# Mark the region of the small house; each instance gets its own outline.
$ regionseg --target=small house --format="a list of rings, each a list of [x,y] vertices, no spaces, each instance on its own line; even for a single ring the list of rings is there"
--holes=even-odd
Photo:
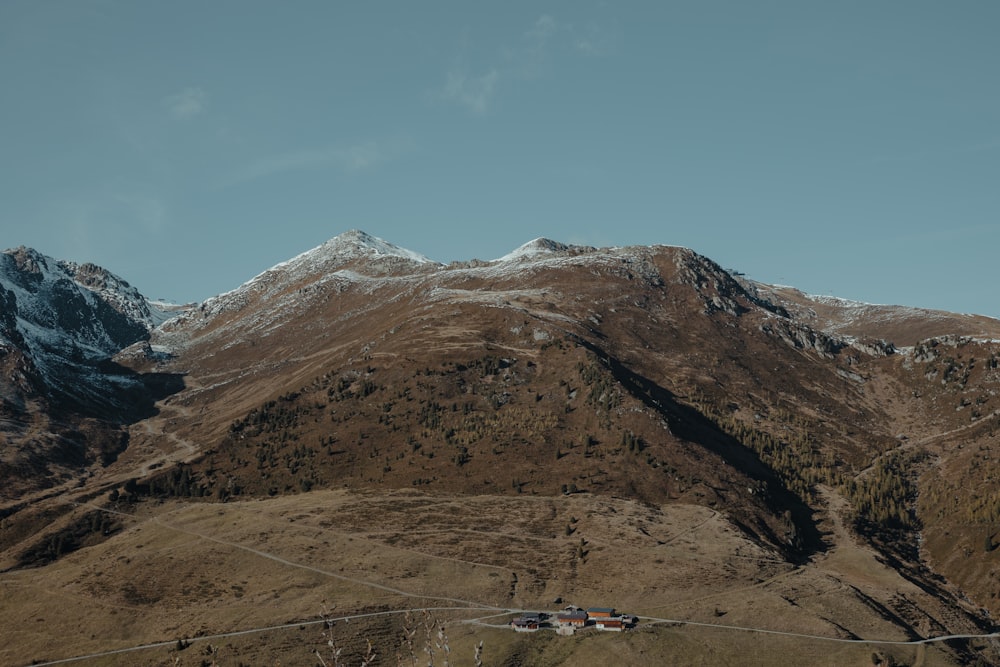
[[[592,619],[610,618],[615,616],[615,608],[592,607],[587,610],[588,617]]]
[[[613,616],[611,617],[602,617],[595,619],[595,624],[598,630],[607,631],[613,631],[620,632],[624,630],[626,625],[626,622],[624,618],[620,616]]]
[[[538,614],[531,614],[516,618],[511,621],[511,625],[516,632],[534,632],[540,630],[540,619]]]
[[[559,626],[567,625],[577,627],[582,627],[586,625],[588,618],[587,612],[577,610],[579,611],[574,611],[557,614],[556,620]]]

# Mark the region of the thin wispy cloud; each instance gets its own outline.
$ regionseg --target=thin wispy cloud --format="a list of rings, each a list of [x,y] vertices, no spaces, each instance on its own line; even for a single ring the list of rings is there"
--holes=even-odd
[[[439,92],[441,98],[464,107],[478,114],[487,113],[503,83],[506,90],[506,83],[540,78],[549,71],[554,54],[571,54],[602,55],[609,50],[610,36],[595,25],[588,25],[587,30],[579,30],[571,24],[561,22],[551,15],[542,14],[508,44],[499,48],[495,56],[475,73],[470,72],[464,53],[447,72],[444,85]],[[463,51],[469,48],[466,40]]]
[[[448,72],[446,85],[444,89],[444,98],[462,105],[477,113],[481,114],[485,112],[494,94],[499,76],[499,72],[494,68],[484,74],[477,76],[471,76],[460,67],[457,67]]]
[[[541,43],[543,43],[559,28],[554,18],[549,15],[541,15],[525,33],[525,38]]]
[[[533,79],[542,75],[548,65],[549,57],[550,43],[557,34],[567,28],[559,24],[551,15],[542,15],[531,24],[518,42],[502,50],[503,59],[511,76],[523,79]]]
[[[388,159],[396,151],[372,141],[347,147],[338,146],[312,149],[300,149],[258,158],[239,168],[220,183],[224,187],[292,171],[326,169],[335,169],[345,172],[354,172],[372,168]]]
[[[607,25],[594,22],[590,22],[583,27],[569,26],[568,33],[574,49],[578,53],[589,56],[605,56],[613,51],[620,35],[616,29]]]
[[[164,104],[173,118],[180,120],[185,120],[193,118],[205,112],[207,108],[208,96],[204,89],[191,87],[164,99]]]

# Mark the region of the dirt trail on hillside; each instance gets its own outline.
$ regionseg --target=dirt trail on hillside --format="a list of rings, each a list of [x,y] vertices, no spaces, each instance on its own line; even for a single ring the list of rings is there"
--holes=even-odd
[[[988,415],[968,424],[946,431],[925,436],[916,440],[907,441],[875,458],[871,464],[858,473],[857,479],[861,479],[868,475],[885,456],[901,452],[910,451],[920,447],[928,446],[974,428],[980,427],[985,423],[1000,416],[1000,410],[996,410]]]

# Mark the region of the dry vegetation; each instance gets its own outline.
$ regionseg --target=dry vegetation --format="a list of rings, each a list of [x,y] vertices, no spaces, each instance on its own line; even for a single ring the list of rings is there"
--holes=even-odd
[[[742,627],[836,638],[873,638],[902,641],[944,628],[919,625],[944,610],[936,600],[876,560],[871,552],[844,538],[829,517],[833,550],[806,567],[788,564],[777,551],[751,540],[713,509],[683,504],[656,506],[583,494],[554,498],[499,496],[442,497],[409,490],[383,494],[322,491],[287,497],[220,504],[147,501],[130,506],[122,531],[100,544],[70,554],[43,568],[9,572],[1,579],[0,614],[9,623],[0,662],[14,665],[158,644],[149,649],[84,660],[79,664],[196,665],[210,657],[223,665],[314,664],[316,651],[327,652],[327,631],[341,652],[341,664],[359,664],[370,640],[377,655],[373,664],[396,664],[396,655],[407,656],[403,627],[423,627],[422,609],[430,609],[447,634],[453,664],[473,664],[476,644],[484,642],[483,664],[602,664],[611,655],[623,655],[624,664],[725,664],[726,656],[741,656],[742,664],[775,664],[774,655],[789,655],[790,664],[866,664],[874,650],[906,662],[920,656],[924,664],[960,664],[963,654],[938,644],[925,647],[835,643],[821,640],[732,629]],[[612,605],[643,617],[638,629],[620,636],[588,631],[577,637],[557,637],[552,631],[524,636],[500,627],[516,609],[557,609],[570,602],[583,606]],[[239,636],[228,633],[273,627]]]
[[[0,507],[0,618],[4,619],[3,665],[98,654],[83,664],[344,664],[409,662],[408,634],[439,644],[443,627],[456,665],[473,663],[481,641],[483,665],[716,664],[942,665],[1000,663],[995,638],[907,643],[952,634],[987,635],[1000,608],[1000,496],[995,433],[1000,423],[1000,345],[956,337],[926,338],[903,356],[882,340],[851,344],[806,326],[805,320],[842,328],[851,320],[829,303],[809,316],[802,300],[767,302],[707,260],[679,250],[660,249],[588,264],[581,250],[561,265],[515,275],[479,274],[460,266],[391,280],[284,285],[274,275],[241,305],[212,316],[202,312],[157,334],[176,356],[130,359],[136,371],[184,379],[184,389],[157,404],[157,414],[109,432],[128,439],[121,455]],[[567,603],[614,606],[643,617],[637,629],[628,633],[520,634],[503,627],[513,610],[553,609]],[[272,282],[279,294],[297,294],[296,307],[276,315],[264,296]],[[942,316],[920,322],[928,336],[955,322]],[[873,332],[890,332],[879,309]],[[988,322],[962,318],[965,329]]]

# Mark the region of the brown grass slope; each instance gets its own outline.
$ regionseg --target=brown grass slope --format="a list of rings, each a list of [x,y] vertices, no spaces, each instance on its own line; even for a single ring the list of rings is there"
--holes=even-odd
[[[106,588],[149,618],[110,644],[99,629],[60,655],[153,641],[156,637],[215,633],[277,622],[258,605],[231,617],[205,601],[228,596],[218,579],[237,577],[239,587],[270,590],[279,574],[239,561],[217,568],[198,555],[165,565],[184,550],[214,549],[212,559],[265,558],[246,550],[277,542],[282,560],[311,566],[321,554],[333,570],[427,597],[418,603],[359,591],[337,599],[342,608],[394,610],[431,606],[431,597],[461,597],[479,604],[518,608],[541,607],[556,596],[624,606],[653,617],[696,620],[737,627],[762,627],[836,638],[907,639],[990,629],[981,605],[997,611],[991,589],[1000,530],[993,457],[998,344],[952,337],[926,340],[903,356],[877,340],[888,332],[881,311],[868,331],[863,316],[851,323],[856,345],[799,318],[794,303],[743,286],[709,260],[677,247],[617,249],[568,248],[518,264],[427,265],[396,258],[328,264],[306,274],[278,268],[160,329],[151,342],[170,357],[139,345],[117,359],[140,372],[184,377],[185,389],[158,403],[159,414],[130,426],[128,450],[81,486],[33,506],[7,509],[2,543],[5,563],[48,565],[3,576],[7,586],[19,586],[37,571],[75,577],[82,605]],[[652,626],[616,649],[691,664],[718,664],[750,655],[744,631]],[[931,665],[995,659],[987,642],[954,641],[944,650],[844,644],[832,647],[799,638],[813,664],[870,664],[873,649]],[[504,657],[494,664],[567,664],[608,641],[558,645],[483,629]],[[143,572],[176,566],[179,580],[208,582],[204,591],[130,570],[134,530],[193,538],[189,546],[145,545]],[[260,637],[230,646],[231,655],[294,655],[305,643]],[[369,552],[343,542],[357,540],[415,554],[408,580]],[[64,504],[70,499],[106,501],[108,492],[129,519],[113,525]],[[282,507],[285,519],[242,534],[243,508]],[[487,577],[457,595],[458,573],[435,569],[442,562],[465,562]],[[341,500],[320,511],[304,509],[335,491],[364,509],[352,524]],[[304,595],[277,615],[304,620],[316,613],[317,595]],[[689,532],[699,535],[688,555],[656,553]],[[315,531],[339,530],[336,550],[316,531],[304,542],[291,538],[307,524]],[[390,647],[396,620],[368,631]],[[218,526],[191,530],[201,513],[218,511]],[[452,624],[463,643],[478,632]],[[680,515],[689,517],[678,534],[668,528]],[[8,609],[26,619],[33,613],[13,602]],[[173,618],[184,609],[202,625]],[[774,634],[766,646],[796,641]]]

